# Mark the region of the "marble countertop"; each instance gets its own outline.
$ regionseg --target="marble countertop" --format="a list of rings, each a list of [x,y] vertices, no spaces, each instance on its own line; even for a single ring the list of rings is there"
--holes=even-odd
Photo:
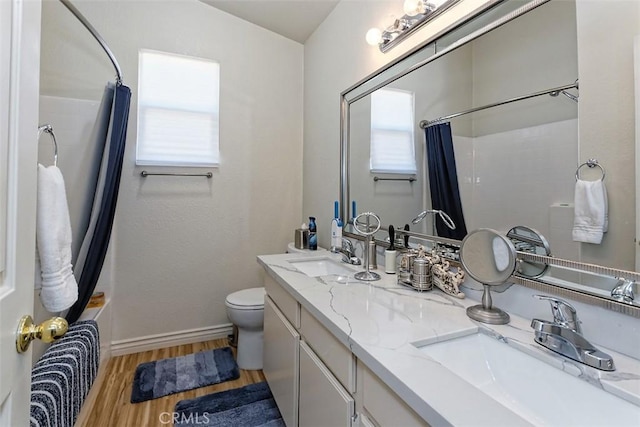
[[[301,305],[313,315],[414,410],[432,425],[470,425],[515,426],[532,424],[461,378],[419,350],[420,346],[474,333],[481,330],[487,334],[557,367],[638,406],[640,415],[640,362],[604,348],[615,359],[616,372],[604,372],[565,358],[535,343],[529,320],[512,315],[508,325],[488,325],[471,320],[466,314],[466,307],[478,304],[475,300],[454,298],[438,290],[419,292],[397,284],[395,275],[389,275],[379,268],[380,281],[364,282],[354,279],[353,275],[309,277],[295,268],[295,264],[288,261],[306,258],[333,256],[340,260],[340,255],[323,252],[322,254],[302,253],[267,255],[259,256],[258,261],[270,276],[286,289]],[[360,267],[353,266],[354,271],[361,271]]]

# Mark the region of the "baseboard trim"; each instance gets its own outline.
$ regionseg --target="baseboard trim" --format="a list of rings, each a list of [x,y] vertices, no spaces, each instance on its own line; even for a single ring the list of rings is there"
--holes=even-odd
[[[111,355],[112,357],[152,350],[168,347],[205,341],[216,339],[225,338],[233,332],[232,323],[181,331],[172,332],[167,334],[159,334],[146,336],[130,339],[116,341],[112,341],[111,346]]]

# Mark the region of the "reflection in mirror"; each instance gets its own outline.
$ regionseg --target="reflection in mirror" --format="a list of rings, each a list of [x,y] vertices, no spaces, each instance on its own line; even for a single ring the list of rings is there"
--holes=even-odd
[[[508,231],[507,236],[510,239],[517,251],[519,251],[541,255],[550,256],[551,252],[549,244],[545,238],[540,233],[533,229],[525,226],[517,226]],[[543,262],[527,261],[528,260],[518,259],[516,273],[524,277],[533,278],[537,278],[546,273],[549,268],[548,264]]]
[[[512,242],[494,230],[485,228],[472,231],[463,239],[460,251],[460,260],[464,270],[470,277],[483,284],[484,289],[481,304],[467,308],[467,314],[470,318],[484,323],[495,324],[505,324],[509,322],[509,315],[499,308],[493,307],[490,290],[490,286],[501,285],[508,281],[514,271],[516,263],[516,250]]]
[[[540,230],[559,250],[558,256],[577,259],[577,245],[571,245],[571,239],[557,233],[558,224],[548,224],[549,210],[560,211],[554,218],[568,215],[570,209],[561,209],[562,202],[570,205],[573,198],[573,175],[578,159],[577,104],[566,96],[541,96],[458,116],[449,120],[453,146],[451,169],[457,170],[455,186],[459,189],[462,211],[458,218],[452,208],[434,205],[439,192],[448,194],[457,189],[435,185],[430,179],[434,172],[425,145],[426,131],[433,130],[432,126],[423,129],[417,124],[423,120],[434,121],[441,117],[525,95],[574,83],[577,77],[575,3],[562,1],[548,3],[505,25],[445,55],[388,85],[383,89],[413,94],[413,148],[416,180],[375,181],[374,177],[402,178],[404,172],[376,171],[371,166],[375,124],[373,110],[376,92],[351,104],[349,128],[349,182],[351,197],[366,209],[375,209],[388,224],[401,225],[409,222],[417,212],[433,209],[442,210],[452,218],[458,228],[465,222],[468,229],[484,227],[506,230],[520,222]],[[449,228],[441,221],[434,226],[435,216],[429,216],[413,230],[429,234],[437,227],[439,236],[462,239],[466,233],[456,236],[445,234]],[[406,151],[398,145],[390,154],[400,156]],[[577,96],[577,90],[567,91]]]
[[[613,7],[606,1],[580,2],[569,0],[512,0],[492,3],[492,7],[435,40],[430,41],[343,92],[341,136],[341,195],[344,206],[355,199],[362,208],[380,213],[386,224],[401,228],[420,212],[439,209],[450,215],[458,228],[460,220],[447,208],[435,205],[431,188],[450,193],[432,181],[425,135],[430,123],[448,122],[451,131],[461,214],[467,229],[492,228],[505,233],[519,223],[544,234],[555,255],[552,261],[515,275],[513,281],[531,287],[548,284],[562,293],[566,291],[638,317],[640,312],[609,303],[616,301],[640,307],[640,302],[629,302],[631,293],[639,293],[640,274],[635,272],[632,241],[635,228],[632,220],[634,187],[633,170],[625,159],[633,157],[633,117],[628,111],[633,97],[632,42],[639,26],[631,17],[638,9],[625,1]],[[415,156],[415,173],[373,172],[371,166],[371,111],[374,89],[404,92],[413,96],[413,152]],[[614,218],[600,246],[573,241],[575,175],[585,156],[599,155],[603,168],[611,168],[607,184]],[[429,215],[411,229],[418,235],[440,234],[439,225],[449,230],[437,215]],[[598,167],[579,170],[580,179],[595,180],[603,175]],[[615,32],[605,34],[591,24],[602,17]],[[612,50],[594,54],[593,43]],[[619,86],[606,85],[599,75],[606,75]],[[585,119],[578,121],[578,100]],[[607,70],[603,70],[602,56],[608,57]],[[375,237],[383,244],[387,233]],[[579,97],[578,76],[583,96]]]
[[[413,219],[411,220],[412,224],[417,224],[426,218],[430,214],[437,215],[442,222],[451,230],[455,230],[456,226],[455,223],[447,213],[441,210],[431,209],[427,210],[424,210]],[[436,226],[436,222],[437,218],[434,218],[432,222],[433,225],[432,232],[433,235],[437,235]]]

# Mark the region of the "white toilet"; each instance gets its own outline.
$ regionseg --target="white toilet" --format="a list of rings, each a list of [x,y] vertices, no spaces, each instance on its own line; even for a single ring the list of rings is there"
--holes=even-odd
[[[251,370],[258,370],[262,369],[263,363],[263,336],[264,314],[264,299],[266,293],[264,287],[246,289],[231,293],[226,298],[225,303],[228,318],[233,324],[237,330],[237,363],[240,369]],[[306,252],[313,252],[306,249],[299,249],[295,248],[294,243],[289,243],[287,247],[287,252],[291,253]],[[326,251],[326,249],[318,247],[318,251]]]
[[[260,287],[241,290],[230,294],[226,298],[225,302],[228,319],[237,327],[238,332],[237,343],[237,363],[240,369],[251,370],[257,370],[262,369],[263,363],[263,334],[264,312],[264,303],[265,291],[264,287]]]

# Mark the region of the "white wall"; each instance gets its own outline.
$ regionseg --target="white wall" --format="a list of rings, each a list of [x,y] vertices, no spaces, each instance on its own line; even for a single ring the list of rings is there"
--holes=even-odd
[[[259,254],[281,252],[292,238],[301,214],[303,46],[194,0],[158,1],[75,1],[74,3],[108,43],[122,66],[125,84],[131,87],[133,95],[112,248],[114,253],[113,290],[113,341],[120,342],[156,335],[228,324],[224,303],[225,296],[232,291],[261,285],[261,271],[254,258]],[[218,60],[221,65],[221,167],[213,170],[213,178],[140,177],[141,168],[135,167],[137,64],[140,47]],[[74,17],[56,0],[43,6],[42,94],[98,100],[106,80],[113,80],[114,72],[101,49]]]
[[[633,62],[633,40],[635,35],[640,34],[640,2],[633,0],[608,1],[578,0],[577,7],[578,39],[581,101],[579,105],[580,163],[596,157],[607,171],[606,181],[609,205],[609,229],[601,245],[581,244],[581,256],[583,261],[634,270],[635,261],[635,217],[636,213],[635,194],[635,118]]]

